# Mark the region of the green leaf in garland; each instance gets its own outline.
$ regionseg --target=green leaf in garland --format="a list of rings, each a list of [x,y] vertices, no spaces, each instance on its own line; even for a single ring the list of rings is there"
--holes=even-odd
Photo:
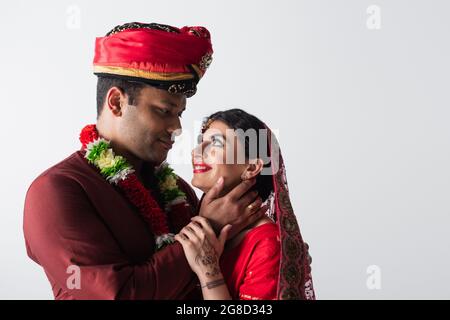
[[[99,158],[102,152],[107,150],[108,148],[109,150],[109,143],[108,143],[105,141],[99,141],[99,142],[90,148],[86,157],[90,163],[95,163],[95,160]]]
[[[166,164],[161,167],[155,174],[159,182],[159,184],[163,198],[164,202],[169,202],[174,200],[179,197],[185,197],[185,193],[181,191],[177,184],[175,187],[162,190],[161,186],[166,183],[168,179],[172,178],[174,181],[178,181],[178,177],[174,172],[174,171],[171,167]]]
[[[173,174],[174,170],[167,165],[164,165],[160,170],[156,172],[156,176],[159,181],[163,181],[169,176]]]
[[[173,201],[175,199],[179,197],[186,196],[184,195],[186,194],[179,189],[178,188],[174,189],[166,190],[163,194],[164,201],[167,202]]]

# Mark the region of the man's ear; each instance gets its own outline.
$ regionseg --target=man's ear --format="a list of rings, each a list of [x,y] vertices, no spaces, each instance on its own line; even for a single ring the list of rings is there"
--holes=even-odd
[[[119,88],[114,86],[109,89],[107,93],[106,98],[107,110],[112,112],[114,116],[121,116],[123,111],[123,106],[125,105],[127,97],[126,96],[123,91]]]
[[[264,164],[263,160],[262,160],[258,158],[256,159],[252,159],[243,172],[241,176],[242,181],[243,180],[248,180],[255,177],[262,171]]]

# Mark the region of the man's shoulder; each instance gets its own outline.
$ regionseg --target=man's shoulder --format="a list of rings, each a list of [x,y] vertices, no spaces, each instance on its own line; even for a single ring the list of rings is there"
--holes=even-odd
[[[55,164],[47,169],[41,173],[38,177],[43,176],[50,174],[52,174],[69,171],[69,172],[74,171],[76,172],[79,171],[80,167],[84,167],[83,159],[83,155],[81,151],[80,150],[74,152],[64,159]]]
[[[35,178],[30,185],[28,190],[36,188],[43,185],[52,185],[57,187],[61,185],[79,183],[82,177],[90,173],[90,169],[88,163],[83,159],[83,155],[81,151],[76,151],[67,157],[44,171]]]
[[[83,164],[83,156],[76,151],[66,158],[47,169],[34,179],[28,188],[25,196],[24,209],[24,227],[29,226],[25,229],[41,221],[45,224],[44,217],[48,221],[56,221],[53,219],[71,219],[72,213],[71,208],[75,208],[81,206],[89,201],[88,196],[85,191],[85,184],[82,177],[87,171]],[[85,165],[89,168],[87,161]]]

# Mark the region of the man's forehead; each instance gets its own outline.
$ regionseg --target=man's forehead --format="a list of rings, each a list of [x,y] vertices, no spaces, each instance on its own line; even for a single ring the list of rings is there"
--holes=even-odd
[[[150,102],[152,102],[165,105],[169,107],[176,108],[185,108],[186,104],[186,96],[182,94],[173,94],[163,90],[148,86],[141,91],[141,95]]]
[[[181,108],[185,109],[186,105],[186,99],[184,99],[180,98],[175,101],[164,98],[159,101],[160,103],[168,106],[174,108]]]

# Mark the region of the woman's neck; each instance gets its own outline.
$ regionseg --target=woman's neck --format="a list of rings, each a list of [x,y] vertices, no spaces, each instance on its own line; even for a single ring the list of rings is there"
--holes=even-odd
[[[226,242],[225,251],[231,250],[232,249],[239,245],[244,238],[247,233],[253,229],[259,226],[269,223],[273,223],[273,221],[269,218],[265,216],[260,219],[256,221],[252,224],[238,233],[236,236]]]

